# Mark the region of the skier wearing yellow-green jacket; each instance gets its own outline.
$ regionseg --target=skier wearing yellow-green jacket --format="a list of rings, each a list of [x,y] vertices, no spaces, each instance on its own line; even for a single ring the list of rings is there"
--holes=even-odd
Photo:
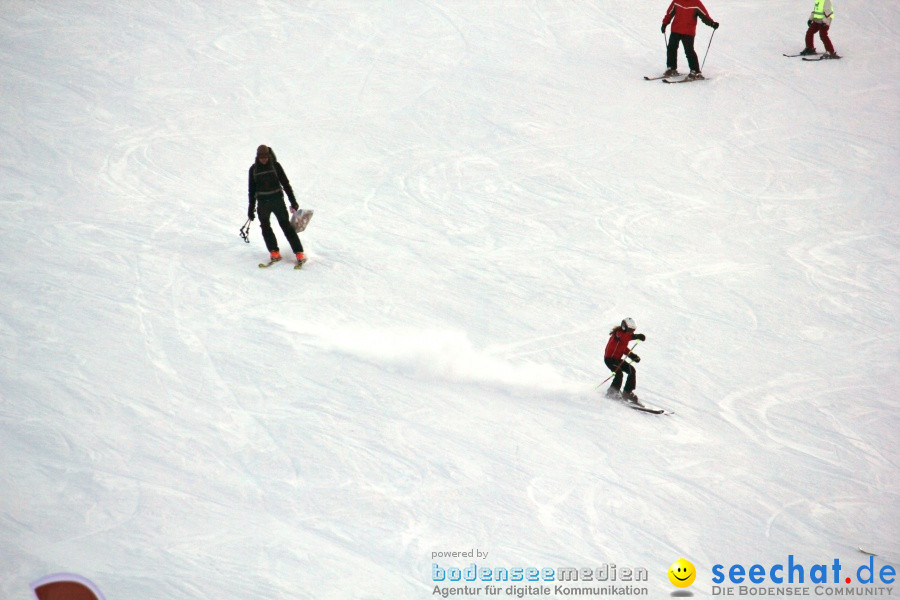
[[[814,55],[817,53],[814,45],[814,35],[818,32],[825,47],[825,53],[822,58],[829,59],[837,59],[841,58],[836,52],[828,34],[834,13],[832,0],[815,0],[814,8],[808,21],[808,28],[805,38],[805,49],[799,54],[804,55]]]

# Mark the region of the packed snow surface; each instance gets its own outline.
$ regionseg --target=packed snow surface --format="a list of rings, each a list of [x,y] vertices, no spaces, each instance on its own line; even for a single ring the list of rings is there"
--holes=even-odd
[[[706,2],[720,29],[698,26],[697,45],[708,81],[676,86],[642,80],[664,70],[663,2],[543,1],[113,2],[13,0],[0,15],[0,557],[0,598],[33,599],[30,583],[64,571],[92,580],[108,599],[413,599],[433,597],[433,566],[646,568],[650,595],[664,598],[674,590],[665,572],[681,556],[697,565],[696,595],[709,594],[714,564],[865,563],[864,546],[879,568],[900,558],[898,375],[900,320],[900,74],[896,49],[899,13],[877,3],[839,3],[831,36],[843,60],[812,63],[781,55],[801,50],[811,1]],[[317,214],[301,237],[310,260],[300,272],[287,261],[258,270],[267,253],[255,221],[247,245],[237,236],[247,209],[247,171],[260,144],[272,145],[302,205]],[[675,414],[649,416],[608,400],[594,388],[609,375],[601,357],[610,329],[629,315],[648,339],[638,345],[638,394]],[[436,553],[472,551],[487,558],[436,557]]]

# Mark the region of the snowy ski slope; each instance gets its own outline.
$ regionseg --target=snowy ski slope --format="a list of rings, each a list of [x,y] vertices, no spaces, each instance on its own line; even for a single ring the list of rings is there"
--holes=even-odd
[[[684,556],[698,567],[695,596],[711,593],[711,566],[797,561],[863,563],[859,545],[877,553],[875,565],[897,564],[900,548],[898,417],[900,82],[895,38],[900,16],[884,5],[840,2],[831,36],[843,60],[812,63],[780,56],[801,49],[811,1],[706,2],[721,29],[698,28],[697,45],[709,81],[677,87],[641,79],[665,68],[660,22],[666,3],[514,1],[118,2],[12,1],[0,17],[0,490],[0,598],[33,599],[29,584],[51,573],[72,572],[92,580],[108,599],[431,599],[433,566],[468,568],[467,558],[433,558],[435,552],[480,550],[484,567],[598,567],[603,564],[647,568],[650,597],[668,597],[667,567]],[[317,214],[302,238],[310,260],[299,273],[287,262],[257,270],[267,253],[255,222],[247,245],[237,235],[245,216],[247,170],[259,143],[273,146],[303,205]],[[638,348],[639,395],[674,415],[643,415],[606,400],[593,388],[608,375],[601,358],[609,329],[628,315],[648,337]]]

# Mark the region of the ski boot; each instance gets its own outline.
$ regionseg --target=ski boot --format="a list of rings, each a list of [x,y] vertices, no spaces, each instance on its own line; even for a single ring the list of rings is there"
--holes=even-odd
[[[632,391],[626,391],[621,394],[622,399],[632,403],[640,405],[640,401],[637,395]]]
[[[805,48],[798,54],[801,56],[805,56],[816,55],[817,53],[815,49],[813,48]]]
[[[283,259],[282,258],[278,250],[270,252],[270,259],[268,262],[259,264],[259,268],[267,268],[279,261]]]

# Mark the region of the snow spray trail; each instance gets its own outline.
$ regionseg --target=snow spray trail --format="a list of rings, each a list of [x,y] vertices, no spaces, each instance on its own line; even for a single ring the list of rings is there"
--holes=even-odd
[[[486,384],[499,387],[524,388],[555,392],[576,393],[584,389],[584,384],[565,379],[552,365],[529,362],[511,362],[474,347],[465,332],[453,330],[398,328],[377,329],[345,326],[335,328],[300,326],[293,324],[291,328],[306,336],[301,342],[328,352],[337,352],[414,377],[435,379],[468,384]]]

